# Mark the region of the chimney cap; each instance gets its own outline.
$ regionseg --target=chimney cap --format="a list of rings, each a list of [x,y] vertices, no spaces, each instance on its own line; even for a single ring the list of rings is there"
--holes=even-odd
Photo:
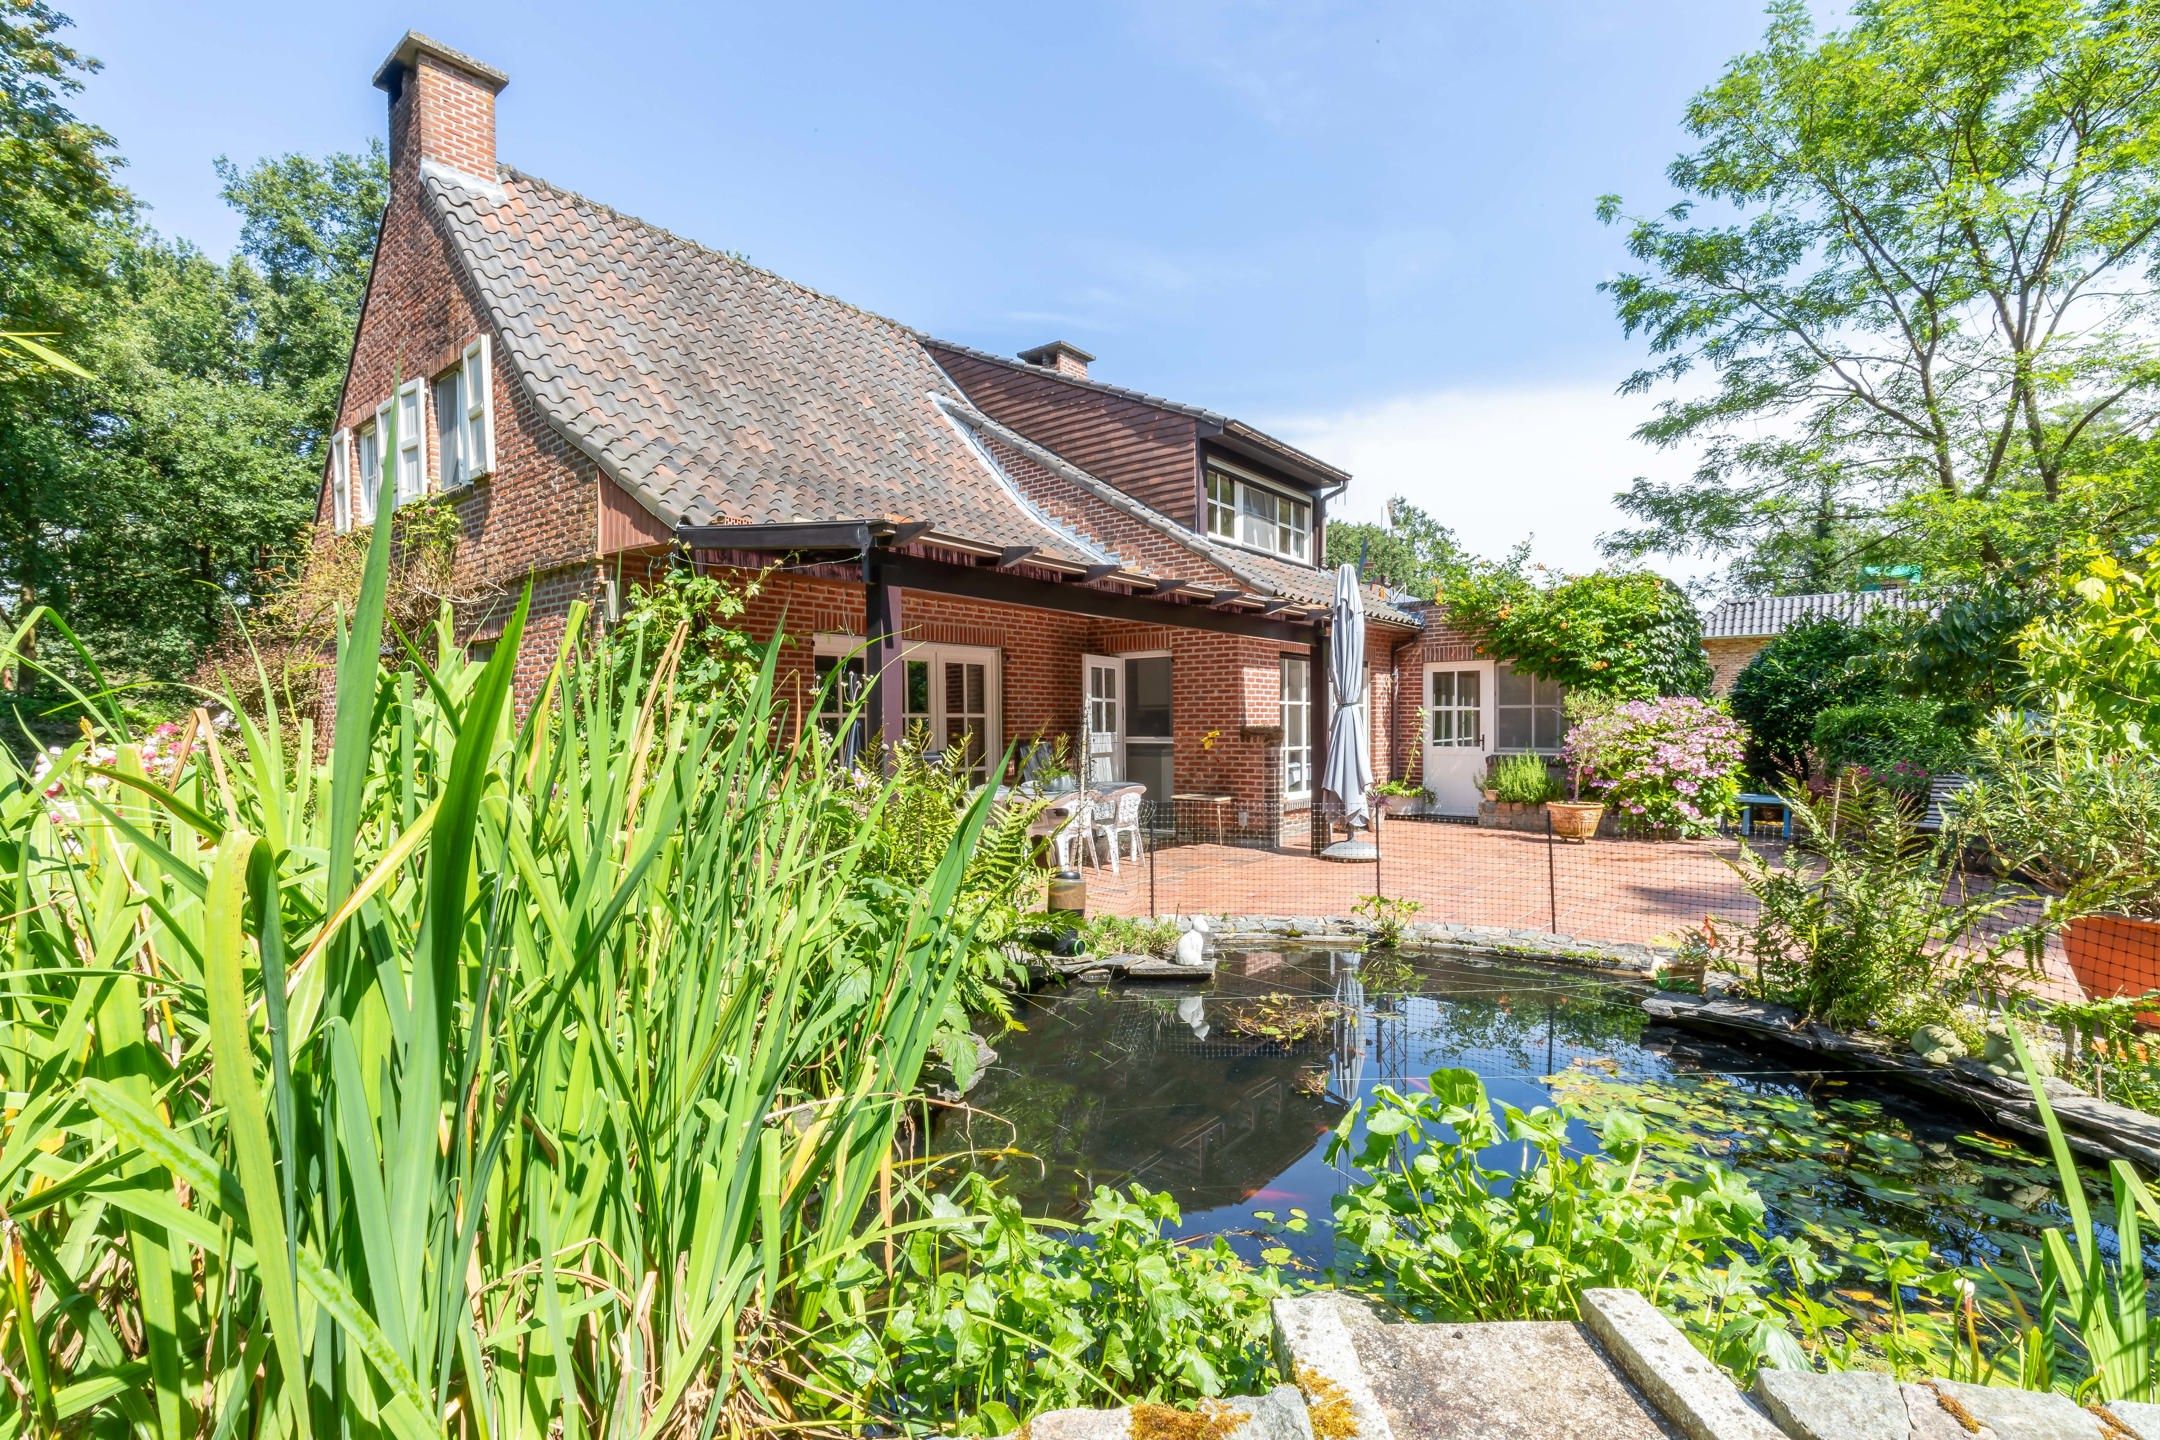
[[[1054,368],[1061,356],[1068,356],[1084,366],[1098,357],[1064,340],[1054,340],[1045,344],[1018,352],[1018,359],[1033,365]]]
[[[463,72],[484,86],[492,93],[497,93],[507,85],[509,78],[506,73],[416,31],[408,30],[375,74],[372,84],[396,96],[404,74],[414,68],[419,56],[426,55]]]

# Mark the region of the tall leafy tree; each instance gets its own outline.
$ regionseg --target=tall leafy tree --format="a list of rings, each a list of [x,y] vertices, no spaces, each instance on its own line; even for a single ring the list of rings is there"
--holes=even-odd
[[[1627,382],[1634,392],[1679,383],[1640,435],[1656,444],[1699,443],[1706,458],[1688,482],[1637,485],[1620,498],[1636,525],[1607,539],[1618,554],[1661,550],[1807,552],[1818,537],[1837,547],[1796,567],[1790,583],[1820,586],[1841,565],[1919,557],[1936,573],[1981,574],[2151,524],[2153,489],[2119,454],[2151,440],[2160,403],[2160,335],[2152,275],[2160,246],[2160,11],[2147,0],[1858,0],[1842,30],[1818,32],[1803,0],[1775,0],[1762,47],[1739,58],[1687,108],[1686,127],[1699,144],[1668,171],[1685,198],[1662,214],[1629,216],[1616,196],[1600,202],[1602,218],[1625,225],[1635,267],[1605,285],[1627,332],[1647,338],[1654,360]]]
[[[226,197],[242,217],[236,254],[223,264],[141,225],[115,177],[112,140],[69,114],[66,105],[94,64],[57,40],[66,21],[38,0],[0,0],[0,300],[0,332],[28,332],[86,367],[87,377],[10,348],[0,358],[0,619],[46,604],[64,616],[115,679],[162,681],[187,677],[234,607],[252,606],[266,580],[298,553],[312,513],[323,449],[388,187],[383,152],[217,164]]]
[[[1388,500],[1385,523],[1330,521],[1326,528],[1326,564],[1331,567],[1343,564],[1362,564],[1364,579],[1430,599],[1439,581],[1469,560],[1454,531],[1399,495]]]

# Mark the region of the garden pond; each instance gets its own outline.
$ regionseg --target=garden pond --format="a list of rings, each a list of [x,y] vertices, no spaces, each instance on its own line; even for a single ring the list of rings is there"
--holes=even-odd
[[[1460,951],[1418,955],[1290,948],[1223,953],[1212,983],[1077,985],[1024,997],[1015,1014],[1022,1028],[993,1040],[1000,1056],[942,1132],[940,1150],[964,1150],[1037,1214],[1077,1217],[1094,1187],[1138,1182],[1178,1200],[1187,1236],[1225,1235],[1239,1251],[1321,1277],[1334,1259],[1329,1204],[1353,1176],[1325,1159],[1330,1135],[1377,1085],[1416,1091],[1436,1068],[1466,1067],[1482,1077],[1494,1101],[1527,1109],[1564,1099],[1582,1115],[1632,1109],[1651,1126],[1650,1165],[1677,1171],[1713,1158],[1740,1172],[1765,1198],[1771,1232],[1809,1237],[1824,1262],[1845,1267],[1836,1300],[1859,1314],[1878,1308],[1860,1256],[1878,1244],[1925,1240],[1935,1265],[1987,1266],[2019,1290],[2030,1290],[2025,1254],[2042,1227],[2063,1223],[2052,1164],[2019,1144],[1981,1129],[1970,1112],[1778,1051],[1737,1046],[1649,1019],[1640,1008],[1641,987],[1596,973]],[[1590,1126],[1578,1120],[1571,1131],[1584,1148],[1597,1144]]]

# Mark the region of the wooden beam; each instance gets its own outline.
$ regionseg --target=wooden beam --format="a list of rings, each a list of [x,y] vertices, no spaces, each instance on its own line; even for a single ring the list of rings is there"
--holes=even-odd
[[[1173,596],[1183,591],[1200,589],[1198,585],[1190,581],[1178,579],[1165,579],[1156,582],[1152,594],[1164,597]]]
[[[995,562],[997,569],[1017,565],[1040,553],[1040,546],[1011,546],[1001,550]]]
[[[925,534],[933,528],[931,522],[908,522],[894,526],[889,543],[896,547],[911,543]]]
[[[1025,607],[1295,643],[1309,643],[1314,633],[1311,626],[1184,604],[1171,604],[1152,597],[1111,592],[1020,577],[985,568],[950,566],[912,556],[881,557],[881,570],[888,584],[900,589],[951,595]]]
[[[1083,578],[1089,582],[1100,581],[1118,573],[1124,568],[1118,563],[1089,565],[1083,573]]]

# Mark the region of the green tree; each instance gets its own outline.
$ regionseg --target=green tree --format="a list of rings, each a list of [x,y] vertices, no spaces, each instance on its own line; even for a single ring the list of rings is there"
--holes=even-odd
[[[2107,555],[2095,557],[2070,588],[2074,599],[2066,612],[2034,623],[2021,638],[2020,648],[2035,696],[2056,710],[2090,714],[2133,745],[2160,744],[2160,546],[2154,546],[2128,566]]]
[[[114,178],[111,139],[69,115],[66,104],[94,63],[57,42],[65,20],[34,0],[0,0],[0,201],[0,333],[21,332],[82,366],[72,372],[14,344],[0,351],[0,620],[47,604],[64,616],[113,680],[162,682],[189,677],[234,610],[257,606],[267,580],[300,556],[320,476],[324,446],[388,185],[382,148],[319,159],[289,155],[243,168],[219,161],[224,193],[243,221],[235,257],[223,264],[143,226]],[[71,660],[47,647],[47,664]],[[34,670],[10,678],[34,685]]]
[[[1806,777],[1811,773],[1811,745],[1817,721],[1828,710],[1882,700],[1891,693],[1885,632],[1873,626],[1855,626],[1830,617],[1818,616],[1802,620],[1768,641],[1735,678],[1730,702],[1735,715],[1749,728],[1748,762],[1750,773],[1763,783],[1780,784],[1787,776]]]
[[[1628,700],[1706,693],[1713,678],[1702,647],[1701,616],[1672,581],[1647,571],[1603,571],[1542,581],[1525,565],[1520,550],[1503,562],[1467,566],[1442,583],[1439,595],[1452,623],[1476,637],[1485,651],[1533,675],[1556,682],[1572,693]]]
[[[1803,0],[1776,0],[1762,47],[1737,59],[1689,105],[1685,126],[1700,144],[1669,167],[1682,201],[1661,214],[1627,217],[1617,196],[1599,203],[1607,223],[1625,222],[1635,269],[1605,284],[1626,332],[1646,338],[1655,361],[1629,379],[1629,391],[1685,384],[1638,433],[1655,444],[1698,443],[1706,458],[1691,481],[1662,487],[1640,482],[1620,500],[1638,524],[1608,539],[1618,554],[1789,545],[1821,524],[1852,531],[1845,549],[1874,563],[1921,554],[1936,568],[1986,571],[2061,546],[2108,510],[2149,502],[2149,488],[2122,487],[2108,452],[2150,439],[2160,364],[2151,273],[2160,245],[2160,13],[2146,0],[1858,0],[1844,29],[1818,33]],[[2106,500],[2067,503],[2096,474]]]
[[[1462,567],[1469,560],[1454,531],[1399,495],[1388,500],[1385,523],[1332,521],[1327,524],[1325,562],[1329,567],[1362,562],[1364,579],[1430,599],[1440,579]]]

